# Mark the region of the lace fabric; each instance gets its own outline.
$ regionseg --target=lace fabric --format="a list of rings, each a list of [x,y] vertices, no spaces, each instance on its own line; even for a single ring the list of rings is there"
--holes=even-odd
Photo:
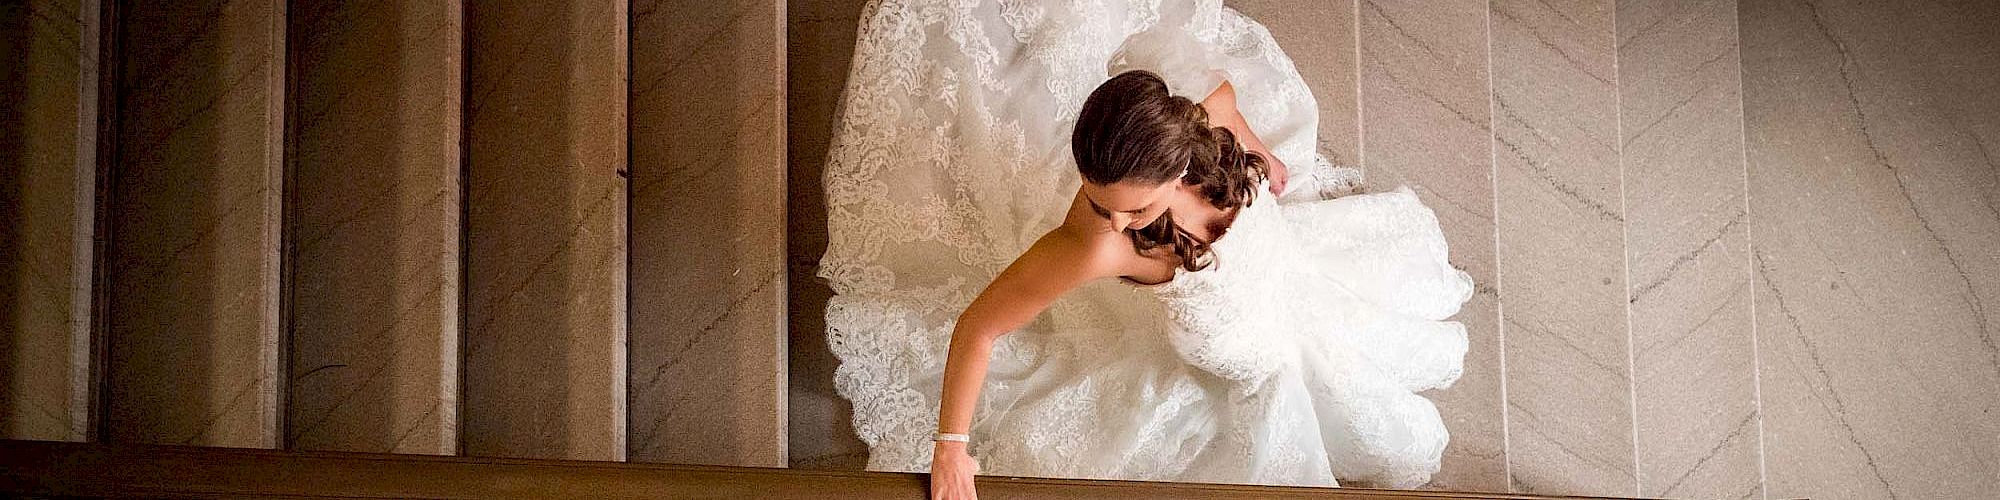
[[[1276,156],[1293,167],[1286,194],[1259,196],[1215,245],[1216,266],[1150,288],[1103,280],[1066,293],[1026,327],[999,338],[975,414],[970,448],[986,474],[1328,486],[1351,480],[1396,487],[1420,486],[1435,471],[1448,436],[1432,404],[1414,392],[1448,385],[1457,379],[1466,346],[1464,327],[1447,320],[1471,294],[1471,279],[1447,264],[1448,251],[1434,215],[1407,190],[1351,195],[1359,176],[1314,154],[1318,107],[1290,61],[1261,26],[1216,2],[880,0],[866,6],[826,168],[829,245],[818,272],[835,290],[826,314],[838,392],[853,403],[855,433],[870,447],[869,470],[924,472],[929,465],[944,359],[955,318],[994,275],[1060,221],[1080,182],[1069,154],[1068,133],[1085,96],[1114,71],[1135,67],[1161,72],[1174,92],[1199,100],[1225,77],[1237,89],[1239,108]]]

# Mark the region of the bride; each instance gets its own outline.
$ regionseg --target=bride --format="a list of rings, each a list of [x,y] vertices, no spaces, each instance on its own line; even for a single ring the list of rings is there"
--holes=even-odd
[[[930,471],[934,497],[971,497],[972,474],[1328,486],[1346,482],[1405,488],[1423,485],[1436,470],[1449,437],[1434,406],[1415,392],[1448,386],[1458,378],[1467,344],[1464,326],[1447,320],[1473,293],[1470,276],[1452,267],[1436,218],[1409,189],[1337,196],[1354,185],[1353,169],[1334,168],[1312,152],[1318,108],[1289,60],[1262,27],[1218,2],[1117,2],[877,0],[866,6],[825,175],[830,242],[819,273],[835,290],[826,313],[839,393],[853,402],[855,433],[870,446],[869,470]]]

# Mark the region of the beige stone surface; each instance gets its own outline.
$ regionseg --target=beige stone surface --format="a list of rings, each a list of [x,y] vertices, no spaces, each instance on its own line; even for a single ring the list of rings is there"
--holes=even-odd
[[[1440,470],[1430,487],[1456,490],[1501,491],[1506,488],[1501,351],[1495,259],[1493,174],[1490,116],[1486,5],[1466,2],[1440,3],[1364,0],[1359,3],[1361,144],[1369,190],[1383,191],[1407,184],[1436,212],[1449,243],[1453,265],[1467,271],[1476,282],[1476,293],[1453,319],[1465,324],[1471,341],[1461,378],[1450,388],[1425,394],[1435,402],[1452,436]]]
[[[291,299],[287,442],[290,449],[457,455],[460,265],[460,103],[463,26],[460,1],[436,0],[419,2],[325,3],[302,5],[289,15],[294,82],[290,223]]]
[[[1317,102],[1320,113],[1317,151],[1336,166],[1361,168],[1357,72],[1358,68],[1356,0],[1338,0],[1303,2],[1284,0],[1227,0],[1225,5],[1262,24],[1280,44],[1280,48],[1291,58]]]
[[[1993,81],[2000,68],[1993,27],[2000,24],[2000,6],[1987,2],[1900,3],[1787,1],[1742,3],[1740,12],[1756,318],[1768,496],[1827,498],[1990,498],[2000,485],[2000,310],[2000,211],[1995,211],[1995,151],[2000,149],[2000,93]]]
[[[1498,0],[1490,3],[1493,139],[1498,276],[1504,343],[1510,492],[1631,496],[1636,493],[1626,301],[1624,202],[1619,162],[1617,77],[1613,5],[1609,2],[1543,2],[1531,0]]]
[[[1743,173],[1741,90],[1734,2],[1695,3],[1646,0],[1618,2],[1619,90],[1628,237],[1637,462],[1640,497],[1762,498],[1748,262],[1748,224]]]
[[[626,455],[626,187],[627,9],[623,0],[574,0],[542,3],[469,3],[466,10],[467,84],[465,123],[468,144],[466,294],[463,350],[462,443],[466,455],[621,461]]]
[[[279,255],[283,156],[284,4],[272,2],[139,2],[125,8],[124,63],[118,78],[125,91],[110,200],[107,250],[108,422],[110,441],[269,448],[279,446]]]
[[[660,0],[632,4],[632,84],[630,105],[632,143],[630,461],[776,467],[786,467],[785,202],[784,12],[781,3],[751,0],[715,2]]]
[[[0,67],[0,124],[0,386],[0,438],[83,441],[90,435],[90,314],[96,158],[97,9],[95,3],[72,0],[41,0],[0,5],[0,44],[11,63]]]

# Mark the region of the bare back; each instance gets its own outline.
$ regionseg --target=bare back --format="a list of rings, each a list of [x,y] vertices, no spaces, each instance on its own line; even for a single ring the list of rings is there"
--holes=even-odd
[[[1080,190],[1074,197],[1062,224],[1043,236],[989,284],[960,317],[958,327],[996,336],[1023,326],[1063,293],[1097,279],[1120,277],[1139,284],[1157,284],[1170,280],[1181,261],[1170,251],[1161,247],[1141,254],[1129,236],[1092,211]],[[1259,153],[1271,162],[1273,189],[1281,189],[1286,170],[1248,127],[1246,119],[1237,111],[1233,86],[1225,82],[1199,104],[1208,112],[1209,125],[1230,129],[1248,149]],[[1178,204],[1183,208],[1175,212],[1176,221],[1197,237],[1212,241],[1226,229],[1235,216],[1235,209],[1218,209],[1201,202]]]

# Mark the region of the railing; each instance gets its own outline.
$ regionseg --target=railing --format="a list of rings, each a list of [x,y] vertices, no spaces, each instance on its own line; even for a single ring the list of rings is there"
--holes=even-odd
[[[0,440],[0,496],[264,498],[283,497],[362,498],[720,498],[799,499],[854,498],[925,499],[926,479],[923,474],[797,470],[765,468],[331,452],[297,452],[257,449]],[[1320,488],[1028,478],[981,476],[976,481],[983,499],[1143,498],[1274,499],[1310,498],[1344,500],[1428,499],[1529,499],[1582,498],[1479,493],[1343,488]]]

